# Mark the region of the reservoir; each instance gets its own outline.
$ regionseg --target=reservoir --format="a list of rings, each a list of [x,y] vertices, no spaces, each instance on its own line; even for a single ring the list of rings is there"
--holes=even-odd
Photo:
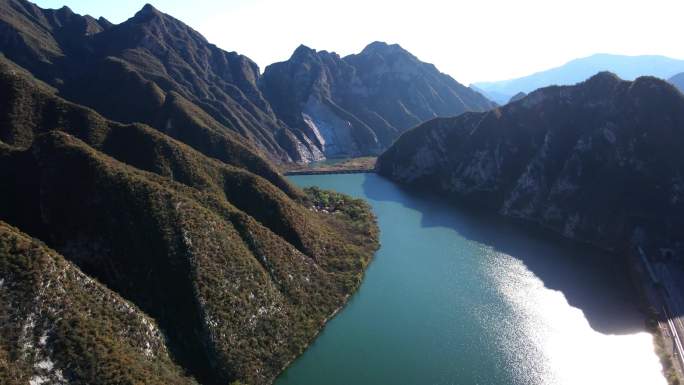
[[[432,196],[415,193],[374,174],[296,176],[289,179],[299,186],[318,186],[366,199],[372,206],[377,216],[381,232],[381,247],[367,271],[362,286],[340,313],[332,319],[311,346],[275,382],[279,385],[437,385],[666,385],[651,335],[645,332],[643,316],[638,312],[625,267],[608,255],[545,236],[499,219],[471,213]]]

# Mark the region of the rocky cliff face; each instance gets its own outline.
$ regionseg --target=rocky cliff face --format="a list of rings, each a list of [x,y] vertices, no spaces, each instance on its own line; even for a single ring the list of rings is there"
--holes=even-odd
[[[182,383],[225,384],[237,379],[252,384],[269,384],[287,363],[299,355],[327,320],[359,285],[364,269],[377,246],[377,229],[367,204],[346,198],[335,213],[317,210],[316,198],[291,186],[251,149],[214,130],[216,122],[177,93],[166,95],[163,109],[172,123],[164,131],[187,141],[188,145],[142,123],[126,124],[106,119],[94,110],[62,99],[50,85],[35,80],[26,70],[0,56],[0,181],[0,286],[0,354],[0,367],[7,368],[16,383],[26,384],[25,378],[44,378],[50,383]],[[40,265],[32,277],[21,264],[33,264],[30,242],[40,245]],[[5,229],[5,222],[18,229]]]
[[[619,247],[635,226],[645,227],[658,233],[681,239],[684,214],[684,157],[681,150],[684,143],[684,96],[667,83],[656,78],[642,77],[632,82],[624,81],[609,73],[600,73],[584,82],[573,86],[551,87],[538,90],[517,101],[486,113],[467,113],[452,119],[436,119],[406,133],[378,160],[377,168],[380,173],[402,183],[417,185],[444,193],[459,201],[487,207],[506,216],[540,224],[570,238],[593,243],[609,249]]]
[[[288,61],[267,66],[260,84],[264,93],[278,115],[291,127],[297,128],[328,157],[341,157],[374,154],[389,146],[400,133],[426,120],[440,116],[454,116],[466,111],[482,111],[494,107],[492,103],[476,92],[460,84],[450,77],[439,72],[433,65],[422,62],[399,46],[376,42],[366,47],[361,53],[343,58],[336,54],[325,51],[317,51],[301,45]]]

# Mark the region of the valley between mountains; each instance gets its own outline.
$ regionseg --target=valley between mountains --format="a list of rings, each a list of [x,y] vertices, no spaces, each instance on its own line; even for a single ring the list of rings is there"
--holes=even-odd
[[[575,81],[577,63],[514,81],[466,86],[396,44],[373,41],[359,52],[345,56],[300,45],[288,59],[262,68],[245,55],[220,49],[188,25],[148,4],[121,24],[72,12],[70,8],[44,9],[26,0],[0,0],[0,384],[272,384],[310,345],[327,324],[354,296],[381,245],[381,222],[373,207],[387,207],[371,188],[405,204],[399,217],[412,219],[414,206],[430,208],[402,191],[437,196],[447,203],[512,220],[609,253],[627,271],[627,257],[640,248],[674,266],[684,252],[684,101],[681,63],[675,60],[599,56],[586,59],[601,69]],[[295,173],[376,172],[363,186],[368,190],[356,197],[312,186],[301,188],[283,175],[283,169]],[[635,76],[626,81],[614,74],[635,63],[657,70],[657,76]],[[676,364],[663,352],[664,373],[676,384]],[[491,258],[460,238],[464,253]],[[649,319],[667,321],[657,308]],[[445,239],[428,234],[439,245],[450,245]],[[386,227],[401,235],[400,223]],[[497,298],[485,287],[483,298]],[[475,260],[473,278],[481,272]],[[421,250],[412,243],[404,250]],[[443,266],[428,260],[424,266]]]

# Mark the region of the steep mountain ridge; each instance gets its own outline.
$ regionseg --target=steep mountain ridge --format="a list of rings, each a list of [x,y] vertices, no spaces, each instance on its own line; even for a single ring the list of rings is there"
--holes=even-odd
[[[0,5],[0,29],[2,38],[0,42],[3,52],[11,52],[16,53],[14,60],[20,65],[30,69],[36,73],[42,78],[58,81],[60,73],[64,70],[63,63],[66,56],[84,57],[89,49],[83,42],[88,37],[103,31],[112,25],[103,18],[97,20],[89,16],[81,16],[74,13],[67,6],[56,10],[43,9],[27,1],[17,0],[1,0]]]
[[[254,384],[269,383],[310,341],[330,315],[341,305],[359,284],[364,269],[377,245],[377,228],[366,204],[348,199],[330,214],[316,209],[316,198],[291,186],[276,173],[272,175],[273,182],[239,167],[209,157],[143,124],[123,124],[107,120],[91,109],[59,99],[52,87],[35,81],[17,66],[5,59],[0,67],[0,116],[0,178],[9,182],[0,192],[0,219],[41,240],[84,271],[132,303],[161,326],[172,361],[203,384],[225,383],[238,379]],[[111,366],[109,355],[95,359],[97,365]],[[257,156],[245,148],[238,160]],[[104,333],[100,324],[87,324],[83,326]],[[143,369],[132,366],[133,376],[144,375]]]
[[[378,161],[378,172],[399,182],[432,188],[458,201],[483,206],[507,216],[538,224],[570,238],[592,243],[608,249],[617,249],[623,246],[637,226],[659,236],[683,239],[684,197],[684,160],[681,149],[684,144],[684,96],[664,81],[650,77],[642,77],[632,82],[621,80],[611,73],[601,73],[575,86],[549,87],[538,90],[517,101],[486,113],[468,113],[456,118],[434,120],[404,134]]]
[[[494,106],[487,99],[438,71],[432,64],[423,63],[398,45],[375,42],[367,46],[361,53],[344,57],[325,51],[317,51],[305,46],[298,47],[288,61],[273,64],[267,67],[261,80],[261,87],[276,112],[290,127],[298,127],[316,144],[327,157],[345,157],[377,153],[388,146],[403,131],[429,119],[440,116],[454,116],[469,110],[483,111]]]
[[[359,54],[341,58],[337,54],[300,47],[288,62],[268,66],[262,77],[257,65],[244,55],[219,49],[190,27],[148,4],[132,17],[118,25],[73,13],[70,9],[44,10],[25,0],[0,0],[0,52],[58,90],[62,97],[93,108],[107,118],[126,123],[141,122],[167,133],[169,126],[167,98],[182,98],[191,115],[196,111],[210,118],[211,134],[203,130],[194,134],[200,141],[213,141],[218,135],[246,144],[274,162],[311,162],[329,157],[373,155],[383,150],[403,131],[433,117],[457,115],[468,110],[485,110],[494,106],[486,98],[438,71],[433,65],[421,62],[401,47],[378,42],[370,44]]]
[[[165,127],[163,132],[187,144],[208,156],[239,168],[243,168],[266,179],[293,196],[292,187],[281,177],[273,166],[256,154],[252,148],[241,143],[239,136],[225,132],[219,124],[200,109],[177,94],[170,93],[159,110],[157,120],[164,121]],[[36,98],[43,103],[46,94],[55,94],[57,90],[42,82],[40,88],[46,91],[40,94],[28,92],[38,84],[29,72],[6,59],[0,56],[0,75],[8,93],[7,103],[0,108],[6,108],[7,115],[0,117],[8,130],[13,130],[28,137],[21,139],[12,139],[15,145],[27,146],[31,139],[30,135],[40,122],[40,115],[36,116],[29,110],[13,110],[10,106],[27,98]],[[20,73],[24,76],[13,76]]]
[[[275,115],[257,87],[259,70],[254,62],[237,53],[224,51],[209,43],[198,33],[178,20],[159,11],[149,4],[130,19],[118,25],[75,14],[67,8],[56,10],[44,10],[24,0],[0,0],[0,28],[7,38],[0,40],[0,50],[6,57],[32,72],[38,78],[59,89],[61,95],[72,101],[95,108],[108,118],[126,123],[143,122],[163,131],[168,123],[160,117],[166,95],[177,94],[213,118],[221,135],[237,134],[261,153],[276,161],[308,161],[316,159],[309,144],[297,138],[298,131],[288,128]]]
[[[354,69],[343,62],[337,54],[322,51],[319,53],[303,45],[295,50],[289,62],[272,65],[266,68],[261,83],[264,93],[276,112],[289,126],[298,127],[321,149],[321,156],[351,156],[377,152],[380,145],[376,134],[364,123],[355,119],[340,118],[336,112],[341,112],[342,108],[335,103],[333,95],[337,88],[337,84],[352,80]],[[312,120],[312,115],[326,121],[318,125]],[[303,112],[301,105],[305,105]]]

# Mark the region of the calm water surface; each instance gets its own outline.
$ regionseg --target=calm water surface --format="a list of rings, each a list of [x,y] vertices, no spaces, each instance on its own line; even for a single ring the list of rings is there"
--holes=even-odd
[[[291,176],[292,181],[301,186],[314,185],[368,199],[379,219],[382,246],[368,270],[363,284],[344,310],[330,322],[315,342],[277,381],[277,385],[380,385],[384,384],[573,385],[666,385],[650,336],[643,331],[643,321],[631,299],[632,295],[623,270],[605,255],[544,238],[500,221],[464,212],[436,198],[412,193],[374,174]]]

